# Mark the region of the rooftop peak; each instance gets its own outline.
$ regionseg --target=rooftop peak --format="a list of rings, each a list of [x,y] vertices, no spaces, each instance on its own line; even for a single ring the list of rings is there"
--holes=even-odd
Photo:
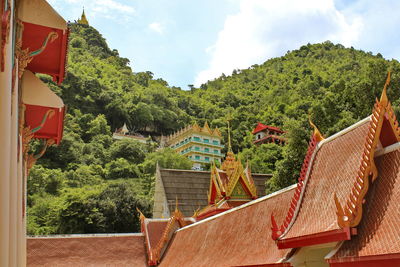
[[[79,18],[77,22],[80,24],[89,25],[88,21],[85,14],[84,7],[83,10],[80,20]]]

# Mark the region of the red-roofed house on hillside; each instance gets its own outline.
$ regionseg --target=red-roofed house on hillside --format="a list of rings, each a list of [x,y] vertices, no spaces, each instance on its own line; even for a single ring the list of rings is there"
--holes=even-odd
[[[277,127],[265,125],[259,122],[255,128],[252,132],[253,136],[254,134],[254,139],[253,143],[257,145],[259,145],[269,143],[273,143],[283,145],[286,141],[287,140],[283,137],[284,131]]]

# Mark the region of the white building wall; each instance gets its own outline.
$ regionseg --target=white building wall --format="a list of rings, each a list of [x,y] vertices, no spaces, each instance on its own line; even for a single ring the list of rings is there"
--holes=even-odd
[[[3,72],[0,72],[0,172],[0,267],[26,266],[26,232],[24,211],[23,207],[25,204],[25,187],[23,167],[21,137],[19,133],[18,123],[19,119],[19,92],[18,77],[15,81],[14,88],[12,88],[12,76],[13,69],[12,60],[14,56],[12,35],[14,30],[13,26],[13,15],[11,15],[10,28],[8,39],[5,48],[5,68]],[[14,10],[14,1],[10,1],[11,6],[11,10]],[[16,64],[15,69],[18,70],[17,59],[14,64]]]

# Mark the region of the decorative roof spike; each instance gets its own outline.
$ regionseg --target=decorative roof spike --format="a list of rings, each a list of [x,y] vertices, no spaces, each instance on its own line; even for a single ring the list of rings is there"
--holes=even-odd
[[[387,87],[389,86],[390,82],[391,73],[389,70],[387,77],[382,93],[380,99],[380,104],[384,106],[386,106],[389,101],[388,102],[387,91]]]
[[[194,131],[199,132],[201,129],[197,123],[196,121],[193,125],[193,127],[192,127]]]
[[[319,142],[325,139],[318,129],[317,126],[313,123],[311,119],[311,115],[309,115],[309,122],[311,126],[312,126],[314,130],[313,135],[314,136],[316,137],[317,142]]]
[[[146,218],[144,214],[142,213],[140,209],[136,207],[136,211],[139,213],[140,217],[141,220],[142,218],[145,219]]]
[[[232,153],[231,138],[231,133],[229,119],[227,120],[228,130],[228,152],[231,152]]]
[[[212,134],[212,132],[209,126],[207,120],[204,124],[202,131],[207,133]]]
[[[176,213],[179,209],[178,207],[179,205],[178,198],[176,194],[176,198],[175,209]]]
[[[219,127],[216,127],[213,132],[213,135],[216,136],[221,137],[221,133],[218,128]]]
[[[141,232],[143,233],[145,230],[144,221],[146,218],[145,216],[137,206],[136,209],[140,216],[139,217],[141,225]]]
[[[192,216],[194,218],[195,218],[199,215],[200,207],[198,207],[194,212]]]
[[[78,23],[80,24],[89,25],[88,21],[85,14],[84,8],[83,7],[83,11],[80,19],[78,19]]]

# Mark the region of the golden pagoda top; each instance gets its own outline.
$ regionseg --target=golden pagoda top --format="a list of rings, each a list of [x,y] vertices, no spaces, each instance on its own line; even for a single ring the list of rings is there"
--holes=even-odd
[[[84,9],[83,10],[80,20],[79,18],[77,22],[80,24],[89,25],[88,21],[86,17]]]

